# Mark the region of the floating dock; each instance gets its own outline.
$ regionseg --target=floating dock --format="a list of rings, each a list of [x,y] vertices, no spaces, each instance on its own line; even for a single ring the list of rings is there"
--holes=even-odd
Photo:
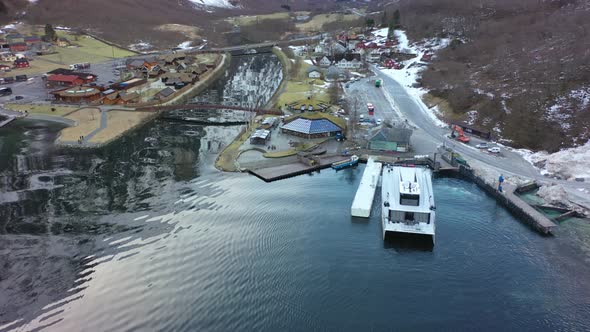
[[[351,215],[355,217],[362,217],[369,218],[375,193],[381,173],[382,165],[381,163],[375,161],[373,157],[369,157],[360,183],[351,208]]]
[[[274,166],[256,169],[252,170],[248,169],[247,172],[261,179],[266,182],[270,182],[295,176],[310,173],[314,171],[331,167],[332,163],[348,159],[350,157],[340,156],[324,156],[320,158],[320,163],[313,166],[309,166],[299,162],[295,162],[285,165]]]

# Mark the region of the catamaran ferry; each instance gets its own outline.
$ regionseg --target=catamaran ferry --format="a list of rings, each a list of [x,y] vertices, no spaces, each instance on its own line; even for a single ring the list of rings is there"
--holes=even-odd
[[[428,237],[432,239],[433,245],[435,241],[435,208],[430,169],[419,167],[404,167],[388,165],[383,168],[382,183],[382,220],[383,238],[385,239],[388,234],[392,235],[406,233]]]

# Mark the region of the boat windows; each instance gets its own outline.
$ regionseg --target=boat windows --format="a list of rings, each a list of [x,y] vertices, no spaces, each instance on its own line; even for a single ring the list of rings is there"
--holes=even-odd
[[[400,197],[400,203],[401,205],[414,206],[419,206],[419,195],[405,194],[401,194]]]

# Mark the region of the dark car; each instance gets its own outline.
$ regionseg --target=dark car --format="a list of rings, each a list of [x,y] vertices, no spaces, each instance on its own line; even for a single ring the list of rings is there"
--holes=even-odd
[[[21,100],[25,98],[23,96],[17,95],[16,97],[15,95],[15,100]]]
[[[5,87],[4,88],[0,88],[0,96],[7,96],[12,94],[13,93],[11,88]]]

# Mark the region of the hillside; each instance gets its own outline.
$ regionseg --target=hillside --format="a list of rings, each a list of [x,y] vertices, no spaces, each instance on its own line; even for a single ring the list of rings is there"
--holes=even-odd
[[[124,45],[143,43],[155,45],[159,48],[175,46],[182,42],[190,40],[197,44],[206,39],[210,44],[221,45],[234,42],[237,40],[224,35],[234,27],[225,18],[246,15],[277,13],[294,13],[298,11],[307,11],[311,13],[319,13],[341,8],[355,2],[335,0],[212,0],[106,0],[99,1],[91,0],[0,0],[0,21],[6,24],[15,20],[42,25],[50,23],[56,26],[64,26],[89,31],[106,39]],[[275,25],[280,26],[286,21],[277,21]],[[277,30],[264,28],[259,31]],[[383,1],[373,1],[378,4]],[[288,23],[284,30],[288,28]]]
[[[588,64],[590,60],[590,3],[582,0],[501,0],[478,2],[463,0],[405,0],[389,8],[390,12],[399,8],[401,12],[401,23],[414,41],[430,37],[447,37],[452,39],[451,46],[438,53],[432,65],[423,73],[421,83],[435,96],[445,99],[451,107],[445,116],[455,119],[467,119],[469,114],[473,123],[494,131],[505,142],[517,147],[552,151],[585,143],[590,137],[590,73]]]

